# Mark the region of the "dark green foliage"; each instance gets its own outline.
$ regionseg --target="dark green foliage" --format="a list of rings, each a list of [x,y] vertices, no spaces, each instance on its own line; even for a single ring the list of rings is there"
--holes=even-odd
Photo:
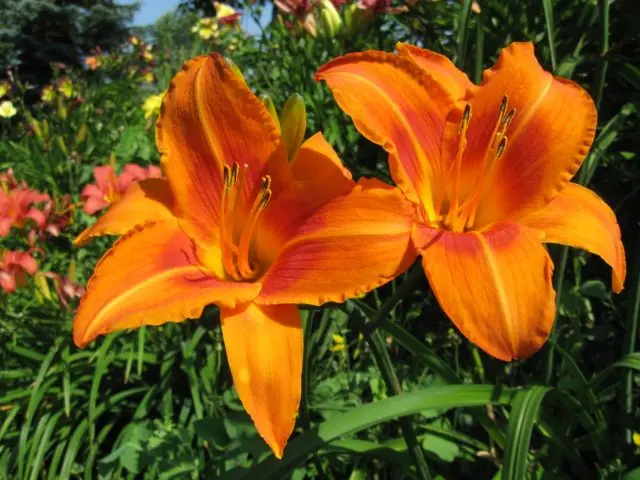
[[[51,76],[50,63],[58,62],[75,67],[80,65],[81,57],[88,54],[97,47],[107,51],[113,49],[126,39],[129,34],[127,23],[131,21],[138,5],[123,5],[111,0],[0,0],[0,72],[13,67],[18,67],[22,79],[36,85],[43,85]]]

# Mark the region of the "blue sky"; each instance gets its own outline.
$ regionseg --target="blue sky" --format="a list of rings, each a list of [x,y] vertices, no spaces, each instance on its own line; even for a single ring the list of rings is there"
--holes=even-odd
[[[134,25],[146,25],[154,22],[159,17],[170,10],[174,8],[179,4],[179,0],[143,0],[141,3],[141,7],[136,15],[134,19]],[[134,3],[134,0],[120,0],[120,3]]]
[[[152,23],[158,18],[169,11],[177,7],[180,2],[179,0],[142,0],[140,8],[134,18],[133,24],[137,26],[140,25],[147,25]],[[259,29],[256,23],[248,15],[241,18],[241,26],[251,35],[255,35],[259,33]],[[261,24],[266,25],[271,17],[272,5],[267,4],[261,19]],[[135,0],[119,0],[119,3],[127,4],[134,3]]]

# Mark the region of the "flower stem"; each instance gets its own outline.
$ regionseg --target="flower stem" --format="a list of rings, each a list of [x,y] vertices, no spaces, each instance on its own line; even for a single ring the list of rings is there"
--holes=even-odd
[[[389,355],[385,341],[379,331],[375,331],[367,335],[368,342],[375,359],[378,367],[387,386],[393,395],[402,395],[402,389]],[[422,480],[430,480],[431,476],[421,447],[419,443],[410,417],[402,417],[399,421],[406,444],[415,464],[418,478]]]
[[[634,262],[633,277],[634,283],[631,290],[632,300],[628,312],[625,328],[625,343],[623,352],[623,356],[634,353],[636,345],[636,338],[638,326],[638,319],[640,315],[640,254],[636,253],[636,257]],[[622,425],[629,425],[628,418],[632,418],[634,410],[633,399],[633,381],[634,371],[625,369],[623,373],[622,392],[623,414]],[[631,445],[633,432],[628,427],[625,431],[625,442]],[[636,252],[640,252],[640,236],[638,236]]]
[[[598,63],[598,69],[596,73],[595,86],[595,100],[596,108],[600,111],[600,106],[602,101],[605,83],[608,64],[607,54],[609,49],[609,0],[599,0],[598,3],[599,9],[601,42],[600,43],[600,57]]]
[[[363,330],[378,367],[389,391],[394,395],[402,395],[402,389],[388,352],[386,343],[380,332],[375,329],[389,314],[397,304],[401,300],[413,291],[418,280],[423,276],[422,269],[417,266],[406,276],[405,280],[389,299],[383,303],[373,319],[368,323]],[[404,417],[399,420],[403,435],[409,451],[414,461],[418,478],[422,480],[428,480],[432,478],[421,447],[418,440],[410,418]]]
[[[564,283],[569,251],[568,247],[564,246],[561,250],[561,256],[556,273],[555,283],[556,299],[556,315],[547,346],[547,355],[544,372],[544,383],[548,386],[550,383],[552,378],[554,366],[554,348],[557,337],[557,333],[558,309],[560,305],[560,300]]]

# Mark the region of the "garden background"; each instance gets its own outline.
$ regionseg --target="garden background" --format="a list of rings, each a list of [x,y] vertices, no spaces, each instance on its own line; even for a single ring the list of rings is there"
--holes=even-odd
[[[259,2],[230,4],[244,18],[251,17],[256,33],[245,32],[229,8],[201,0],[188,0],[147,27],[129,27],[136,7],[108,1],[0,0],[0,195],[20,194],[14,216],[0,214],[0,479],[243,478],[399,479],[404,478],[640,478],[639,354],[635,353],[640,305],[640,119],[640,15],[637,0],[500,0],[326,1],[284,0],[275,6]],[[551,246],[558,310],[555,328],[545,348],[527,360],[506,363],[490,358],[461,336],[440,309],[418,264],[392,282],[363,297],[338,305],[303,309],[305,348],[302,400],[297,425],[282,460],[273,459],[238,401],[224,354],[216,307],[207,309],[201,319],[107,335],[82,351],[74,346],[71,333],[73,312],[96,262],[113,240],[102,238],[83,248],[74,247],[71,241],[134,181],[161,174],[153,131],[163,92],[184,61],[205,52],[219,51],[240,67],[250,87],[280,111],[290,95],[299,92],[307,108],[307,137],[320,129],[355,176],[373,176],[389,181],[385,152],[359,136],[349,118],[339,110],[327,86],[312,79],[318,67],[341,54],[369,49],[393,51],[397,40],[420,45],[448,56],[477,83],[505,45],[518,40],[533,41],[539,62],[548,70],[579,83],[592,95],[599,111],[597,138],[575,181],[594,189],[613,208],[620,224],[629,267],[626,289],[618,296],[610,292],[610,269],[599,259],[581,251]]]

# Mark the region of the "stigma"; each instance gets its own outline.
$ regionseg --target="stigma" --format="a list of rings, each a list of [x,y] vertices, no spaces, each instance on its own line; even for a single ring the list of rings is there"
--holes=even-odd
[[[253,237],[260,217],[272,198],[271,179],[269,175],[262,176],[262,183],[251,204],[248,214],[239,228],[236,221],[241,194],[247,175],[247,165],[241,167],[236,161],[230,168],[226,163],[223,167],[220,225],[220,240],[223,264],[226,273],[236,281],[253,281],[260,275],[260,267],[252,253]]]

